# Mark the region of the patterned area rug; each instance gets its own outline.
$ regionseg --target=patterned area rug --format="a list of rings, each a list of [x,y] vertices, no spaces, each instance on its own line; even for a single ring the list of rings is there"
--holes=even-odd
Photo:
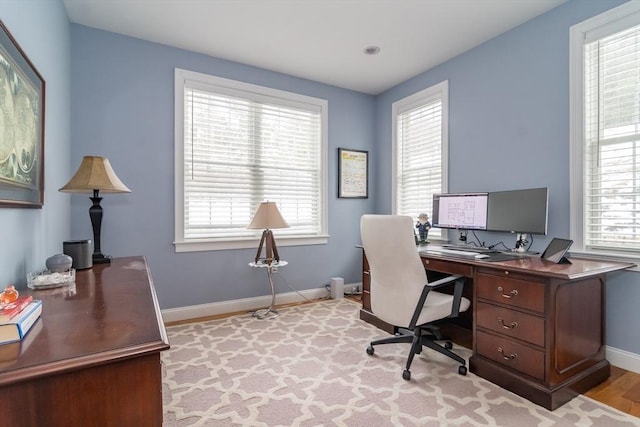
[[[368,356],[364,350],[370,340],[384,336],[384,332],[358,319],[359,304],[341,298],[281,309],[278,319],[258,320],[248,315],[168,327],[171,350],[162,353],[163,373],[164,426],[258,426],[263,427],[288,426],[352,426],[373,427],[396,426],[639,426],[640,420],[582,396],[577,397],[557,410],[551,412],[470,373],[466,376],[459,376],[456,362],[427,349],[413,360],[411,381],[406,382],[401,376],[408,349],[407,345],[387,345],[378,347],[374,356]],[[470,355],[470,350],[454,346],[454,350],[467,359]]]

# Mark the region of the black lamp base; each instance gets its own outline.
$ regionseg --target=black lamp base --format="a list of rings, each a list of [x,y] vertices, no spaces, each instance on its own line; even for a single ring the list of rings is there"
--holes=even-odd
[[[111,263],[111,257],[100,253],[94,253],[93,256],[93,264],[100,264]]]
[[[89,210],[90,217],[93,231],[94,241],[93,264],[103,264],[111,262],[111,257],[101,254],[101,237],[100,233],[102,220],[103,210],[99,202],[103,199],[99,195],[99,190],[94,190],[93,195],[90,199],[93,203]]]

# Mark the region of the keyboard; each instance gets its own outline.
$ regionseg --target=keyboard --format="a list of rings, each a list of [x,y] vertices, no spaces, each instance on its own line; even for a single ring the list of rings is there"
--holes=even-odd
[[[498,253],[498,251],[497,250],[484,247],[456,245],[450,244],[446,244],[442,246],[447,249],[461,251],[481,253]]]
[[[436,254],[440,253],[444,254],[460,256],[467,257],[473,257],[480,254],[480,252],[473,252],[466,250],[459,250],[449,249],[441,247],[431,246],[427,246],[425,247],[420,247],[418,251],[421,253],[431,253]]]

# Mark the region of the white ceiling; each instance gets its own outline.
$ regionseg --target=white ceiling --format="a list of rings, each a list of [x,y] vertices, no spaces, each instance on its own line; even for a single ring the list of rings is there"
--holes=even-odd
[[[369,94],[378,94],[561,4],[568,0],[64,0],[70,21],[76,23],[287,74]],[[364,49],[372,44],[382,49],[378,55],[365,55]]]

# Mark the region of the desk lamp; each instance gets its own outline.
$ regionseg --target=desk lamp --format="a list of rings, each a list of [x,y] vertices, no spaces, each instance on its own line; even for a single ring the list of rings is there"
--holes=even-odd
[[[275,241],[271,229],[284,228],[290,227],[288,223],[284,220],[274,201],[273,202],[266,201],[261,203],[252,220],[247,229],[264,229],[256,254],[255,261],[257,264],[260,258],[263,246],[265,246],[266,252],[266,257],[263,261],[270,266],[273,261],[277,262],[280,260]]]
[[[104,193],[123,193],[132,191],[122,183],[113,170],[108,159],[104,157],[92,156],[85,156],[82,161],[80,166],[75,174],[67,184],[58,190],[62,192],[75,193],[88,193],[94,196],[89,198],[93,203],[89,210],[90,219],[92,224],[94,241],[93,264],[110,263],[110,257],[106,256],[101,253],[101,240],[100,235],[103,210],[100,204],[102,199],[99,195],[100,190]]]

